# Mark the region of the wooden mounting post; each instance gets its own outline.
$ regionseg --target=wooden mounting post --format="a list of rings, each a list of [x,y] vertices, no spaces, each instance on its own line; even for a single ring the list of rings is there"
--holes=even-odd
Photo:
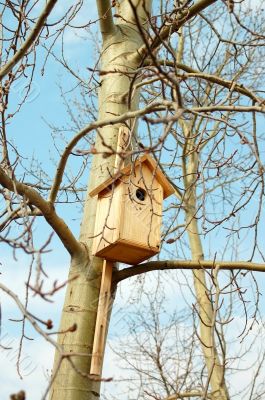
[[[117,152],[115,160],[115,170],[116,172],[121,170],[124,166],[124,159],[118,154],[121,153],[125,153],[130,150],[130,145],[131,137],[129,128],[125,126],[123,126],[119,128],[118,136],[117,151]]]
[[[97,314],[93,346],[90,373],[91,374],[100,376],[102,371],[103,357],[105,343],[107,330],[108,320],[109,307],[111,303],[111,292],[112,276],[113,262],[104,260],[103,267],[101,283]]]

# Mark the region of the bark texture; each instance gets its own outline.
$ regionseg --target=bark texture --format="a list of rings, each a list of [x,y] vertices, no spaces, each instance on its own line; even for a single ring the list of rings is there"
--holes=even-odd
[[[77,279],[68,284],[60,327],[60,331],[64,332],[76,323],[77,327],[76,331],[63,333],[58,336],[58,341],[66,354],[82,353],[88,356],[77,355],[71,358],[76,368],[70,366],[68,358],[63,359],[51,389],[50,400],[91,400],[99,397],[100,383],[87,377],[89,373],[95,326],[103,260],[95,257],[89,262],[89,258],[77,254],[73,256],[70,269],[69,278],[78,275]],[[118,12],[120,16],[118,25],[113,25],[108,21],[108,26],[101,25],[103,40],[103,47],[101,57],[101,86],[98,94],[99,114],[100,121],[113,116],[121,115],[131,109],[136,109],[138,105],[138,93],[134,93],[129,100],[130,86],[140,61],[136,51],[143,45],[143,40],[135,21],[135,16],[131,9],[131,2],[125,0],[119,4]],[[115,155],[108,157],[103,153],[115,152],[117,148],[118,132],[121,125],[106,125],[98,131],[95,147],[98,153],[93,159],[88,187],[88,193],[106,179],[113,171],[115,160]],[[80,235],[80,241],[84,243],[90,253],[94,228],[97,198],[91,198],[87,195]],[[145,24],[146,14],[141,2],[135,1],[137,13],[142,24]],[[54,367],[54,374],[60,362],[60,354],[56,352]],[[128,125],[133,127],[134,121],[127,121]],[[146,8],[150,2],[145,2]]]
[[[209,289],[207,284],[205,270],[193,270],[194,285],[197,301],[197,310],[199,314],[200,326],[200,339],[205,362],[208,374],[208,378],[205,390],[205,395],[210,392],[212,400],[229,400],[229,396],[225,381],[225,367],[220,360],[217,350],[215,339],[216,316]],[[193,146],[193,140],[189,140],[189,131],[186,131],[187,139],[187,153],[189,156],[184,156],[183,164],[184,168],[186,199],[188,206],[186,213],[186,221],[192,259],[197,262],[204,259],[204,255],[198,227],[198,223],[196,217],[196,179],[198,168],[198,155],[195,146]]]

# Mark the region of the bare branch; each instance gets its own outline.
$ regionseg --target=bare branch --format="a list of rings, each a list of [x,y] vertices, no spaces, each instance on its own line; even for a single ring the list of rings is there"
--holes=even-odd
[[[172,270],[170,269],[179,270],[194,270],[209,269],[213,269],[217,267],[221,270],[241,270],[250,271],[265,272],[265,264],[261,264],[249,262],[239,261],[221,261],[201,260],[197,261],[191,260],[170,260],[168,261],[152,261],[127,268],[121,270],[114,273],[113,276],[114,281],[118,283],[119,282],[125,279],[148,272],[158,270]]]
[[[232,106],[234,105],[229,106],[221,105],[219,106],[215,105],[217,106],[212,105],[214,106],[209,106],[195,107],[189,110],[184,110],[192,113],[193,112],[199,112],[197,113],[203,112],[207,112],[205,113],[218,111],[223,112],[227,111],[228,112],[256,112],[265,113],[265,106]]]
[[[99,19],[100,23],[100,27],[101,33],[104,39],[106,35],[112,34],[115,29],[115,26],[113,20],[112,13],[112,9],[110,0],[97,0],[97,6]]]
[[[47,340],[47,341],[61,352],[61,346],[60,346],[52,339],[50,337],[46,332],[41,329],[32,315],[23,305],[16,294],[10,289],[4,285],[5,284],[0,283],[0,289],[13,299],[24,317],[28,320],[37,333],[38,333]]]
[[[14,177],[10,178],[4,171],[0,166],[0,182],[2,186],[11,191],[27,198],[29,202],[38,208],[42,212],[44,217],[49,224],[55,231],[61,240],[63,244],[68,251],[72,255],[84,252],[84,248],[76,239],[64,221],[64,220],[59,217],[56,212],[53,205],[45,200],[43,198],[35,189],[31,188],[24,184],[16,180]]]
[[[202,396],[202,392],[200,391],[188,391],[186,392],[173,394],[168,397],[162,400],[176,400],[188,398],[195,397],[200,397]],[[207,395],[203,397],[206,399],[210,399],[211,397],[211,395],[209,394],[205,394]]]
[[[184,14],[180,16],[181,17],[168,26],[165,26],[157,37],[152,40],[151,49],[154,50],[160,46],[162,42],[175,32],[176,32],[188,21],[197,15],[202,11],[217,1],[218,0],[199,0],[191,7],[186,9]],[[139,53],[143,56],[148,54],[145,44],[140,50],[139,48]]]
[[[40,32],[43,27],[48,16],[49,15],[56,4],[58,0],[49,0],[39,17],[36,24],[35,25],[29,36],[21,48],[17,51],[9,62],[3,66],[3,67],[0,71],[0,80],[2,80],[12,69],[23,57],[30,48],[37,38]]]
[[[257,97],[250,89],[246,88],[243,84],[239,84],[234,81],[227,80],[220,77],[219,76],[201,72],[181,63],[177,63],[167,60],[158,60],[158,64],[162,66],[169,66],[180,69],[188,73],[186,74],[180,75],[181,79],[192,78],[199,78],[210,82],[215,83],[235,92],[245,95],[251,99],[256,103],[263,103],[264,99]],[[150,65],[151,64],[147,60],[146,65]]]
[[[151,104],[140,110],[134,111],[129,111],[121,115],[116,117],[106,118],[103,120],[96,121],[88,125],[78,133],[74,137],[65,148],[58,165],[57,170],[50,193],[49,200],[52,204],[56,199],[57,193],[58,193],[67,161],[72,151],[75,146],[84,136],[88,134],[92,131],[107,125],[114,125],[123,122],[127,121],[130,119],[139,117],[139,116],[151,113],[157,108],[163,109],[167,108],[172,105],[172,103],[166,102],[156,102]]]
[[[80,131],[69,143],[66,147],[60,159],[49,197],[49,201],[53,203],[55,202],[62,180],[67,161],[74,147],[81,139],[92,131],[107,125],[114,125],[126,121],[130,119],[139,117],[155,111],[167,109],[171,109],[175,111],[178,105],[173,102],[163,100],[159,102],[154,102],[142,109],[135,111],[130,111],[119,116],[93,122]],[[257,111],[255,112],[265,113],[265,106],[209,106],[207,107],[195,107],[191,109],[185,109],[183,112],[194,113],[222,111],[237,112],[250,112]]]

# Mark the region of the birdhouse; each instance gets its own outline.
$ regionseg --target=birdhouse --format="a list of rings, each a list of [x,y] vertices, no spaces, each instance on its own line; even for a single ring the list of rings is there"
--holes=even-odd
[[[173,188],[159,167],[157,163],[150,155],[146,154],[130,165],[123,168],[96,188],[90,194],[91,197],[98,195],[95,226],[92,250],[93,255],[112,261],[117,261],[132,265],[137,264],[147,259],[156,254],[160,251],[162,213],[162,201],[174,192]]]

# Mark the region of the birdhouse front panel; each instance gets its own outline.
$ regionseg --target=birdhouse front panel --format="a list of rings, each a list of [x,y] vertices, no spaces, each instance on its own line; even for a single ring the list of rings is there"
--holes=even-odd
[[[162,213],[162,202],[164,197],[168,196],[171,189],[168,182],[159,169],[159,175],[156,169],[157,165],[152,161],[145,157],[142,162],[135,163],[133,166],[126,167],[118,177],[109,180],[98,189],[93,190],[93,195],[98,194],[98,198],[96,219],[92,251],[94,255],[113,261],[118,261],[133,265],[141,262],[156,254],[160,251]]]
[[[152,249],[156,253],[160,247],[160,234],[162,211],[163,190],[161,186],[153,175],[149,168],[145,165],[138,165],[133,173],[128,180],[127,184],[124,185],[124,200],[125,204],[124,209],[124,218],[121,219],[120,236],[120,240],[126,240],[132,243]]]

